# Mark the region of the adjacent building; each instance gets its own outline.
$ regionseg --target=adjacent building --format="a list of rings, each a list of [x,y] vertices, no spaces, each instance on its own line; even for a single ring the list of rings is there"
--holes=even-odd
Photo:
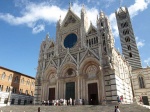
[[[12,104],[18,105],[25,104],[23,105],[28,104],[32,104],[33,100],[35,85],[35,78],[32,77],[18,72],[17,71],[11,70],[7,68],[1,67],[0,65],[0,106],[7,105],[14,105]]]

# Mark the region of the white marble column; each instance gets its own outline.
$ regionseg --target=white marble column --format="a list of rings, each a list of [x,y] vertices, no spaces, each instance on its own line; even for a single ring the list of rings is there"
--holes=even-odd
[[[58,99],[58,95],[59,91],[58,81],[57,80],[56,87],[56,91],[55,89],[56,95],[55,99]]]
[[[78,99],[80,99],[80,79],[79,75],[77,79],[78,89],[77,87],[78,93],[77,91],[78,95]]]

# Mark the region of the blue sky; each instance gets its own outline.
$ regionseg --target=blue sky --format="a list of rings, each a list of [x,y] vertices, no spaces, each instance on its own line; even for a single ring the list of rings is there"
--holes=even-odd
[[[85,5],[90,21],[96,26],[96,18],[100,11],[100,10],[104,11],[107,16],[109,17],[112,27],[113,34],[115,39],[115,45],[121,52],[120,42],[114,13],[120,5],[120,0],[5,0],[0,0],[0,66],[2,66],[31,76],[35,77],[36,73],[36,69],[38,65],[38,59],[41,41],[45,39],[46,34],[48,33],[50,34],[50,38],[55,39],[55,35],[56,29],[55,30],[56,23],[61,14],[62,21],[65,16],[68,10],[69,4],[70,1],[72,2],[72,9],[80,18],[80,11],[83,3]],[[148,63],[150,66],[150,50],[149,52],[150,44],[150,15],[150,0],[122,0],[121,6],[125,6],[129,8],[132,24],[137,42],[140,54],[143,67],[146,67]]]

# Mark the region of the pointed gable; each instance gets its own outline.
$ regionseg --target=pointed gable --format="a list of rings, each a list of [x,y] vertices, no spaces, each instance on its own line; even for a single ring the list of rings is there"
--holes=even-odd
[[[73,24],[80,21],[80,19],[73,11],[69,9],[67,14],[65,18],[62,23],[62,27],[66,27],[70,24],[72,23]]]
[[[91,24],[87,33],[88,35],[93,34],[97,32],[95,27]]]

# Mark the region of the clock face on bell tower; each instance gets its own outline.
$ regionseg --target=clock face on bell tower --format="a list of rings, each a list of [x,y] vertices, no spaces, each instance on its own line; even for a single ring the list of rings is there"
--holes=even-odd
[[[77,40],[77,35],[73,33],[72,33],[68,35],[67,35],[65,39],[64,40],[64,47],[67,48],[71,48],[76,44]]]

